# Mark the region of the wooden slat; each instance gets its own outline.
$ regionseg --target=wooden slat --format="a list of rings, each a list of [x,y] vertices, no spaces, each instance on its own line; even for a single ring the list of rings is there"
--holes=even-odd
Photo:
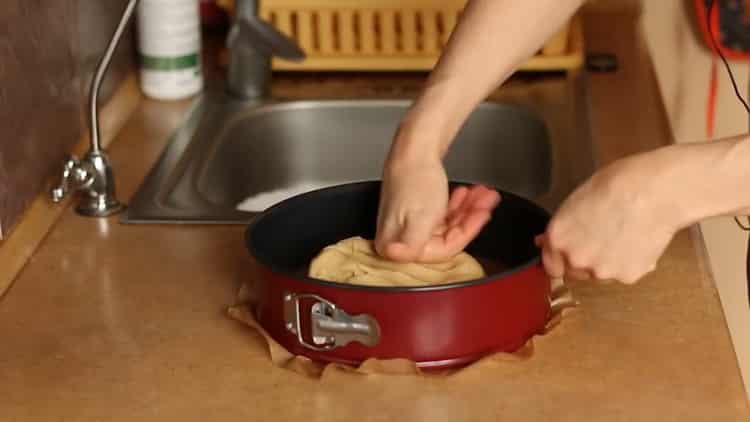
[[[340,10],[339,17],[339,39],[340,53],[348,55],[355,53],[354,13],[352,9],[350,9]]]
[[[560,55],[565,53],[567,49],[569,34],[569,25],[565,25],[562,29],[557,32],[553,37],[548,40],[542,49],[542,55]]]
[[[375,23],[375,16],[374,11],[368,9],[366,10],[362,10],[359,14],[361,38],[361,50],[363,54],[371,55],[376,53],[376,42],[374,29]]]
[[[288,34],[287,12],[297,11],[298,19],[297,40],[308,56],[305,61],[298,63],[273,59],[273,69],[290,71],[313,70],[428,70],[432,68],[457,23],[466,0],[259,0],[259,9],[262,16],[269,16],[272,12],[278,22],[276,27]],[[582,41],[576,31],[575,18],[540,48],[540,53],[521,65],[520,71],[572,70],[582,64]],[[338,30],[333,30],[334,12],[338,17]],[[221,0],[222,4],[231,9],[232,0]],[[400,32],[396,33],[396,17],[398,13]],[[314,12],[318,17],[314,26],[311,16]],[[416,13],[419,13],[420,23],[416,24]],[[379,28],[376,32],[376,15]],[[355,32],[355,20],[359,23]],[[442,32],[438,27],[438,20],[441,24]]]
[[[423,44],[422,48],[424,54],[439,54],[440,50],[440,40],[438,39],[437,12],[433,10],[424,10],[420,12],[423,31]]]
[[[303,63],[292,62],[275,59],[272,62],[274,69],[285,71],[359,71],[366,69],[369,71],[391,71],[395,69],[424,70],[429,70],[433,68],[438,57],[421,55],[405,56],[399,56],[394,54],[389,56],[375,55],[339,56],[325,56],[319,55],[307,58]]]
[[[272,9],[267,9],[267,8],[259,11],[259,15],[261,18],[262,19],[268,22],[270,22],[270,18],[272,11]]]
[[[341,70],[354,71],[366,69],[373,71],[387,71],[395,69],[428,70],[432,69],[437,60],[437,56],[423,55],[402,56],[394,55],[387,56],[374,54],[374,55],[335,56],[331,57],[312,56],[300,63],[276,60],[273,61],[274,69],[289,71],[303,71],[307,70],[326,71],[332,71]],[[582,24],[579,16],[572,18],[570,31],[569,50],[565,55],[549,56],[538,55],[525,62],[519,67],[519,71],[568,71],[580,68],[583,62],[583,43]]]
[[[396,34],[395,25],[396,15],[394,10],[390,9],[391,10],[384,10],[380,12],[380,24],[381,32],[380,36],[381,42],[381,52],[384,54],[392,55],[396,53]]]
[[[293,35],[291,19],[291,10],[287,9],[277,9],[275,11],[276,19],[275,26],[279,31],[288,36],[292,37]]]
[[[316,50],[315,51],[313,40],[314,40],[312,24],[312,13],[308,10],[301,10],[297,12],[298,37],[297,37],[299,45],[307,54],[315,54]]]
[[[446,45],[453,30],[456,24],[457,19],[457,13],[451,11],[447,11],[442,14],[444,31],[442,35],[442,44]]]
[[[322,9],[317,11],[318,23],[317,31],[320,44],[320,53],[327,55],[334,53],[335,49],[334,47],[333,26],[333,11],[329,9]]]
[[[351,9],[362,8],[372,8],[374,4],[378,8],[394,10],[404,8],[415,8],[427,6],[438,8],[450,8],[455,9],[464,7],[468,0],[260,0],[259,3],[260,8],[331,8],[340,9],[347,8]],[[233,3],[233,0],[220,0],[224,4]]]
[[[402,54],[415,54],[417,51],[416,10],[405,10],[400,12],[402,35],[401,33],[402,49]]]
[[[304,64],[274,59],[273,66],[275,70],[292,71],[306,71],[310,70],[321,71],[360,71],[364,69],[371,71],[391,71],[395,69],[404,69],[424,71],[432,70],[438,57],[417,55],[411,56],[401,56],[393,55],[388,57],[373,55],[369,56],[349,56],[343,57],[317,56],[306,59]],[[534,56],[519,67],[518,71],[561,71],[574,69],[580,66],[581,60],[579,56]]]

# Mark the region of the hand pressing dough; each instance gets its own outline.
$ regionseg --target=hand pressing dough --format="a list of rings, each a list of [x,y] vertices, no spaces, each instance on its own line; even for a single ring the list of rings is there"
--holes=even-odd
[[[444,284],[481,278],[486,275],[481,265],[471,256],[467,253],[463,252],[447,262],[430,264],[392,262],[382,258],[376,253],[372,242],[360,237],[352,237],[325,248],[320,253],[311,263],[309,270],[309,276],[320,280],[359,285],[382,286],[423,286]]]

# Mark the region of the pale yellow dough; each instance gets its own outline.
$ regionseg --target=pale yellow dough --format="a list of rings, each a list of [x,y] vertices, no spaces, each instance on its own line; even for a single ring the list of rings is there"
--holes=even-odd
[[[463,252],[447,262],[434,264],[400,263],[384,259],[375,252],[372,241],[367,240],[360,237],[352,237],[324,248],[321,252],[311,263],[309,270],[309,276],[320,280],[359,285],[382,286],[420,286],[435,285],[477,279],[485,276],[485,272],[479,262],[467,253]]]

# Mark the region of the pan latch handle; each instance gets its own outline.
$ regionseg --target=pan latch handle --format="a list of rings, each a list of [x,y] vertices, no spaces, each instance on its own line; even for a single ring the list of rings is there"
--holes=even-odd
[[[364,314],[352,316],[333,303],[317,295],[311,294],[305,294],[285,293],[284,298],[284,312],[286,329],[297,336],[299,343],[312,350],[319,351],[328,351],[355,341],[370,347],[377,345],[380,340],[380,328],[377,322],[372,316]],[[312,340],[312,345],[303,337],[301,318],[302,313],[301,306],[301,301],[306,299],[314,301],[310,309],[310,316]]]

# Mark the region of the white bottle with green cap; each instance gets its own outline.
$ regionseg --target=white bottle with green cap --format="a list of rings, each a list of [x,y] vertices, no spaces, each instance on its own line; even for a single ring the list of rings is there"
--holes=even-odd
[[[141,88],[145,95],[158,100],[175,100],[190,97],[201,91],[203,87],[203,76],[201,66],[201,36],[199,0],[141,0],[137,9],[138,43],[140,62],[140,80]]]

